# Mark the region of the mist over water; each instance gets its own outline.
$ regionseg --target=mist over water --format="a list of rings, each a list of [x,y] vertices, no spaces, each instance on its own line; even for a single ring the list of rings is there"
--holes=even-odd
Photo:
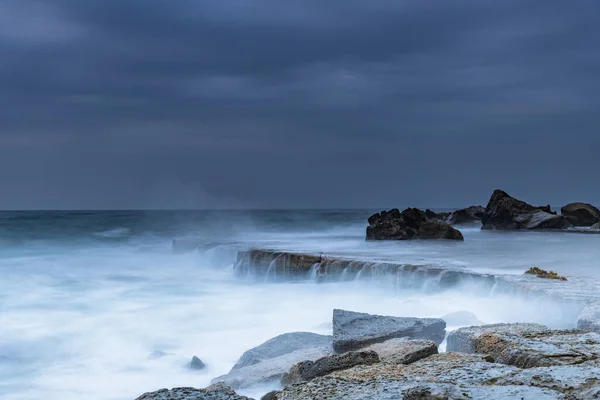
[[[236,248],[259,247],[315,252],[369,259],[401,261],[507,273],[521,273],[533,264],[569,275],[599,275],[596,265],[600,255],[599,237],[592,235],[481,232],[477,226],[461,228],[465,236],[465,243],[415,242],[365,243],[364,232],[369,211],[262,211],[258,212],[147,212],[5,213],[0,215],[0,399],[133,399],[144,392],[166,387],[184,386],[205,387],[215,377],[228,372],[243,352],[278,334],[293,331],[310,331],[330,335],[332,308],[400,316],[435,317],[467,309],[485,323],[526,321],[545,323],[553,327],[572,327],[576,313],[549,303],[481,293],[467,288],[434,293],[423,290],[402,290],[380,281],[317,283],[313,281],[294,283],[235,280],[232,269]],[[196,237],[206,243],[223,243],[203,253],[172,254],[171,242],[174,237]],[[209,366],[207,371],[191,371],[185,366],[195,354]],[[470,322],[457,320],[448,325],[449,331]],[[256,397],[269,388],[258,388],[247,393]]]

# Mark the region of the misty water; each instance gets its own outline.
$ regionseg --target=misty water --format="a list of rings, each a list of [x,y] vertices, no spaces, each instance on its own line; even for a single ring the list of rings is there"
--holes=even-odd
[[[481,232],[478,226],[461,227],[465,243],[427,242],[370,243],[363,239],[369,211],[258,211],[254,212],[150,212],[2,213],[0,219],[0,397],[9,400],[40,398],[50,399],[133,399],[147,391],[176,386],[206,387],[212,378],[227,373],[244,351],[286,331],[309,331],[330,335],[332,308],[399,316],[438,317],[457,311],[468,310],[484,323],[527,321],[545,323],[553,327],[573,327],[575,315],[557,312],[553,304],[467,290],[452,290],[436,293],[423,290],[402,290],[380,281],[318,283],[310,280],[299,283],[246,281],[235,278],[232,271],[236,248],[264,247],[295,251],[306,251],[382,261],[388,260],[517,275],[533,265],[556,270],[567,276],[599,276],[600,236],[571,234]],[[222,243],[206,252],[172,254],[172,238],[193,237],[204,243]],[[185,367],[194,354],[209,366],[206,371],[192,371]],[[449,330],[473,323],[459,318],[449,322]],[[271,388],[255,388],[240,392],[258,397]]]

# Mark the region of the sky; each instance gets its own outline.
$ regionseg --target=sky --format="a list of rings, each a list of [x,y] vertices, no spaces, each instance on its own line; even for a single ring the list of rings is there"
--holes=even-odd
[[[456,207],[486,203],[495,187],[533,203],[561,205],[571,201],[600,202],[600,3],[596,0],[327,0],[277,1],[255,0],[0,0],[0,209],[267,208],[317,208]]]

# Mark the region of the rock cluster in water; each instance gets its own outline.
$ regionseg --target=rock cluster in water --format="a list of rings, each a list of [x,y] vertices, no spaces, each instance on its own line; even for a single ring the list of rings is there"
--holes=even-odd
[[[429,218],[425,212],[416,208],[407,208],[401,212],[397,209],[382,212],[371,216],[368,220],[369,224],[366,235],[367,240],[399,240],[422,239],[441,239],[464,240],[462,233],[447,223],[438,219]]]
[[[543,230],[600,233],[600,210],[591,204],[578,202],[568,204],[562,207],[560,215],[551,209],[550,205],[542,206],[534,206],[513,197],[504,191],[498,189],[493,192],[486,207],[478,206],[472,206],[452,212],[435,212],[428,209],[424,211],[416,208],[408,208],[401,212],[397,208],[372,215],[368,220],[369,225],[366,234],[366,240],[446,239],[463,240],[463,234],[452,226],[471,223],[480,221],[484,230]],[[572,228],[590,228],[592,229],[583,231]]]

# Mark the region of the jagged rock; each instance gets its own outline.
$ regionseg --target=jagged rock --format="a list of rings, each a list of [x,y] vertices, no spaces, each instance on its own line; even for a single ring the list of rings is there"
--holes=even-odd
[[[256,364],[260,362],[294,352],[301,349],[320,348],[331,348],[332,344],[332,336],[327,336],[309,332],[294,332],[280,335],[268,340],[262,344],[245,352],[231,369],[231,371]]]
[[[495,190],[492,195],[482,218],[482,229],[495,230],[538,230],[549,229],[553,230],[570,228],[572,225],[567,218],[552,211],[549,206],[536,207],[514,198],[509,195],[505,192],[500,190]]]
[[[471,206],[464,209],[460,209],[453,212],[447,217],[446,222],[452,225],[457,224],[463,224],[476,222],[481,221],[485,212],[485,208],[481,206]]]
[[[592,229],[600,229],[600,222],[597,223],[591,226]]]
[[[260,400],[277,400],[278,398],[277,393],[278,395],[278,391],[274,390],[274,391],[269,392],[262,396]]]
[[[189,368],[193,370],[202,370],[206,368],[206,366],[197,356],[193,356],[193,357],[189,364],[188,365]]]
[[[366,240],[398,240],[421,239],[440,239],[463,240],[462,234],[457,230],[446,223],[437,219],[428,219],[426,213],[416,208],[408,208],[401,212],[397,208],[372,215],[368,220],[369,224],[367,228]]]
[[[448,350],[487,354],[491,355],[496,362],[525,368],[580,364],[595,361],[600,357],[600,333],[575,330],[550,330],[543,326],[535,324],[498,324],[485,326],[464,328],[450,333],[448,337]]]
[[[320,376],[323,376],[335,371],[346,369],[359,365],[369,365],[377,363],[381,360],[375,351],[362,351],[358,352],[350,352],[343,354],[337,354],[321,358],[315,361],[304,361],[296,364],[282,377],[281,384],[288,385],[304,381],[308,381]]]
[[[591,226],[595,224],[600,223],[600,210],[592,205],[587,203],[575,202],[577,203],[571,203],[566,205],[561,208],[561,214],[567,218],[573,225],[578,226]]]
[[[161,389],[157,391],[146,393],[136,399],[137,400],[254,400],[250,398],[236,394],[235,391],[226,385],[222,384],[216,384],[203,389],[199,389],[188,387],[174,388],[170,390],[166,389]]]
[[[319,348],[303,348],[274,358],[270,358],[258,363],[233,370],[229,374],[212,379],[212,383],[222,382],[230,386],[235,389],[245,388],[256,385],[275,384],[279,383],[284,374],[288,372],[293,365],[300,362],[308,360],[313,361],[331,354],[331,347],[321,347]]]
[[[381,343],[377,343],[363,348],[363,351],[373,351],[377,353],[382,361],[391,362],[399,364],[409,364],[438,353],[438,348],[437,344],[429,340],[411,340],[404,338],[394,338]]]
[[[435,219],[443,221],[445,221],[450,217],[451,213],[452,212],[435,212],[429,209],[426,209],[424,213],[426,214],[427,219]]]
[[[372,344],[384,342],[390,339],[403,337],[413,339],[424,339],[431,340],[437,344],[441,343],[445,336],[446,323],[442,319],[432,318],[392,317],[367,314],[335,309],[333,313],[333,347],[336,352],[343,352],[356,350]]]
[[[482,334],[487,333],[509,333],[518,335],[525,334],[533,334],[547,332],[550,330],[544,325],[528,323],[516,323],[512,324],[494,324],[479,326],[474,326],[462,328],[451,332],[448,335],[446,348],[448,352],[476,353],[476,349],[477,341]]]

